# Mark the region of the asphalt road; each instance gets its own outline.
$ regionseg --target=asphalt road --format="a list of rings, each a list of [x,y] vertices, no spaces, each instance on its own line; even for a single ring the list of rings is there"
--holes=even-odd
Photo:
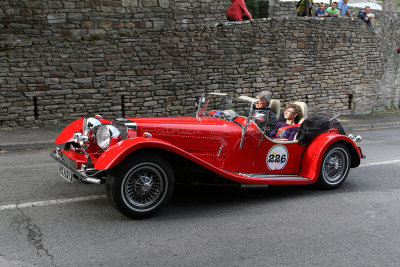
[[[143,265],[182,266],[398,266],[400,261],[400,176],[400,128],[356,132],[364,137],[362,146],[367,157],[359,168],[352,169],[345,183],[338,189],[331,191],[320,191],[307,187],[282,186],[265,188],[179,188],[169,205],[157,216],[146,220],[130,220],[113,209],[104,195],[104,186],[79,183],[68,184],[57,173],[57,164],[50,159],[48,150],[11,152],[0,154],[0,266],[139,266]]]

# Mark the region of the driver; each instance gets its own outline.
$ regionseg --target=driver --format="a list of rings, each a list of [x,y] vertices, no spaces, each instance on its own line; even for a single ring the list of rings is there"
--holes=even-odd
[[[255,121],[257,125],[265,135],[269,135],[270,133],[278,122],[278,120],[275,114],[271,110],[269,106],[271,99],[271,93],[268,91],[263,91],[259,93],[258,93],[257,97],[258,101],[255,104],[255,115],[260,113],[266,115],[266,121]]]

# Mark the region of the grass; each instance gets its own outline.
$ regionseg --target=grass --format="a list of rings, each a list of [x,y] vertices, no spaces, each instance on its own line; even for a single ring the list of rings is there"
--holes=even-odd
[[[372,108],[371,114],[378,114],[389,113],[393,113],[400,112],[400,110],[398,106],[394,105],[394,104],[393,102],[391,106],[387,106],[383,109],[379,110]]]

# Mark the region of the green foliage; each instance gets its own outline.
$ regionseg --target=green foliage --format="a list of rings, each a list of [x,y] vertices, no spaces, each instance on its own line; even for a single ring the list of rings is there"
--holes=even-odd
[[[101,38],[99,36],[95,34],[90,34],[92,35],[89,35],[88,39],[90,44],[93,45],[97,43],[95,42]]]
[[[380,114],[387,113],[400,112],[399,107],[398,107],[392,102],[391,106],[387,106],[383,109],[378,109],[372,108],[372,109],[371,113],[374,114]]]
[[[397,7],[400,7],[400,0],[398,0],[396,4]],[[377,0],[383,3],[385,0]]]

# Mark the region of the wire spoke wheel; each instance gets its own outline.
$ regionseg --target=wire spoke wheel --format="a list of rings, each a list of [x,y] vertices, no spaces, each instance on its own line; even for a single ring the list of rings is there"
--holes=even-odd
[[[127,216],[133,218],[144,218],[152,215],[164,206],[168,202],[172,195],[174,187],[174,175],[170,164],[162,157],[154,153],[146,153],[141,153],[133,154],[126,159],[110,173],[109,177],[106,181],[106,188],[109,199],[115,208]]]
[[[348,174],[350,167],[350,154],[348,149],[344,146],[340,144],[334,144],[327,150],[323,158],[320,172],[320,176],[318,180],[318,184],[323,188],[335,188],[344,182]]]
[[[331,183],[335,183],[339,180],[340,180],[343,175],[345,171],[346,157],[347,155],[341,150],[332,150],[327,156],[322,168],[323,174],[327,181]]]
[[[161,195],[165,186],[165,173],[164,173],[151,164],[147,163],[138,166],[127,175],[128,176],[124,181],[122,188],[122,193],[127,202],[131,204],[140,208],[145,208],[153,204]]]

